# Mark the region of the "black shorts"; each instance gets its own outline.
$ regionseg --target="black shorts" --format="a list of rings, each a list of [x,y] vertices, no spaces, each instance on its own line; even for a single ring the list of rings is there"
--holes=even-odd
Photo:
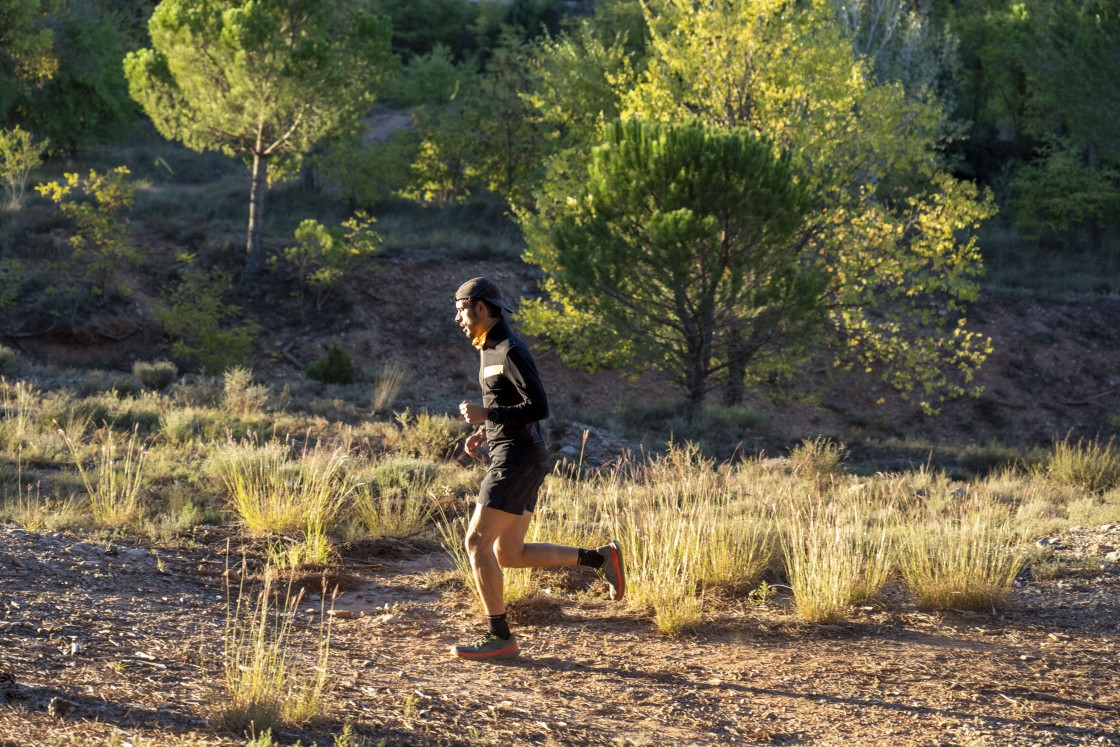
[[[537,505],[539,490],[548,472],[548,467],[544,464],[513,464],[501,462],[492,464],[481,484],[477,500],[478,505],[492,508],[516,515],[522,515],[525,511],[534,512]]]

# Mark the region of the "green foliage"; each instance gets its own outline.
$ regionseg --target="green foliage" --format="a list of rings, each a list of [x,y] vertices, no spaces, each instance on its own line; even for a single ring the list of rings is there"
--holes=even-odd
[[[869,61],[877,80],[884,82],[900,82],[911,96],[921,97],[938,93],[943,99],[952,96],[958,65],[957,54],[959,39],[945,20],[933,17],[930,0],[915,3],[908,0],[835,0],[842,24],[850,30],[855,50],[858,56]]]
[[[416,133],[410,128],[392,134],[387,139],[369,144],[358,138],[349,138],[332,143],[326,154],[314,156],[314,165],[319,176],[336,188],[341,198],[350,204],[365,208],[371,208],[380,201],[395,194],[407,184],[412,175],[412,165],[418,154],[418,138]]]
[[[543,136],[530,102],[525,99],[523,92],[531,89],[534,84],[533,54],[531,48],[511,34],[505,34],[488,62],[486,73],[479,81],[476,94],[465,107],[464,120],[472,134],[469,156],[473,170],[485,181],[487,189],[500,194],[515,205],[527,201],[531,176],[539,169],[543,151]]]
[[[0,124],[9,125],[11,110],[20,97],[36,87],[45,84],[57,71],[59,62],[54,46],[54,32],[47,23],[47,11],[50,6],[50,0],[5,0],[0,11]]]
[[[240,307],[226,303],[222,297],[231,285],[232,275],[219,271],[210,272],[194,264],[194,255],[182,255],[181,259],[185,264],[178,286],[166,295],[164,303],[157,306],[154,311],[167,333],[173,337],[172,354],[177,359],[193,364],[210,373],[218,373],[243,361],[260,329],[259,325],[251,320],[244,320],[233,326],[223,326],[227,321],[238,317]]]
[[[702,402],[712,375],[732,365],[753,364],[755,375],[762,375],[801,353],[807,334],[819,326],[817,300],[822,285],[817,273],[799,270],[798,248],[792,240],[800,228],[803,194],[794,184],[787,163],[772,156],[769,145],[740,130],[720,132],[693,125],[673,127],[635,121],[611,127],[606,143],[594,152],[585,192],[545,210],[529,224],[530,261],[542,267],[551,279],[550,292],[569,308],[578,306],[600,323],[584,326],[561,323],[554,307],[553,324],[537,326],[546,315],[542,306],[535,307],[527,331],[544,334],[566,325],[584,332],[597,326],[612,330],[624,347],[612,346],[616,362],[626,355],[629,367],[662,369],[677,378],[694,408]]]
[[[470,196],[476,173],[469,159],[469,152],[474,136],[463,124],[464,115],[461,102],[435,110],[420,109],[414,116],[420,140],[415,158],[412,164],[410,177],[400,192],[402,197],[427,205],[446,206],[463,202]]]
[[[464,201],[477,187],[498,193],[514,204],[525,204],[540,169],[545,148],[544,131],[538,126],[538,117],[527,95],[535,85],[535,55],[530,47],[512,32],[505,34],[491,56],[484,74],[461,78],[462,84],[449,104],[438,109],[425,109],[414,114],[421,141],[413,168],[414,176],[402,193],[406,198],[428,204],[445,205]]]
[[[23,273],[23,264],[19,259],[13,258],[0,259],[0,310],[14,303],[19,296]]]
[[[59,68],[48,82],[29,93],[19,105],[24,120],[33,131],[49,138],[53,145],[73,155],[83,145],[107,142],[123,135],[135,119],[136,108],[130,98],[121,65],[128,43],[117,19],[103,14],[92,4],[72,3],[57,18],[55,45]]]
[[[270,183],[296,170],[311,147],[325,136],[352,130],[371,105],[375,87],[388,67],[389,30],[386,18],[366,12],[365,6],[333,0],[267,0],[263,2],[218,1],[201,5],[191,0],[162,0],[149,24],[153,47],[129,54],[124,61],[131,94],[165,136],[198,151],[213,150],[244,157],[252,168],[246,273],[256,274],[264,260],[260,233],[265,191]]]
[[[294,295],[299,299],[302,312],[308,303],[313,303],[316,310],[321,310],[337,285],[354,270],[358,262],[372,256],[380,246],[381,236],[372,228],[376,220],[360,210],[337,229],[329,229],[314,219],[307,219],[301,222],[294,235],[296,244],[283,250],[283,259],[296,284]]]
[[[473,29],[479,16],[479,10],[486,2],[478,3],[467,0],[377,0],[377,11],[387,14],[391,20],[392,34],[392,50],[408,64],[416,56],[431,53],[438,45],[448,49],[457,60],[461,60],[472,54],[478,47],[478,39]]]
[[[1011,184],[1013,190],[1016,224],[1029,234],[1060,232],[1072,226],[1086,226],[1101,220],[1112,221],[1112,216],[1120,215],[1120,160],[1115,165],[1098,164],[1096,168],[1087,168],[1083,148],[1077,146],[1066,137],[1051,141],[1041,149],[1038,159],[1023,165],[1016,172]]]
[[[338,346],[331,346],[325,355],[307,368],[307,375],[311,378],[324,383],[333,384],[352,384],[355,380],[355,375],[351,359],[344,349]]]
[[[382,100],[391,105],[406,107],[411,107],[427,104],[442,104],[454,98],[464,83],[475,76],[471,65],[455,63],[450,48],[438,43],[430,52],[413,57],[398,76],[386,84],[381,96]]]
[[[1019,58],[1024,69],[1026,101],[1022,121],[1026,132],[1039,145],[1014,180],[1018,223],[1028,230],[1062,231],[1087,225],[1093,233],[1089,241],[1096,247],[1101,241],[1098,225],[1120,227],[1120,127],[1116,114],[1120,109],[1120,74],[1115,65],[1100,63],[1120,56],[1120,8],[1106,0],[1032,0],[1021,5],[1020,27],[1021,50]]]
[[[811,209],[800,241],[830,281],[823,298],[830,310],[827,327],[838,364],[879,375],[905,396],[918,388],[930,409],[943,398],[967,393],[975,371],[989,353],[988,339],[967,330],[963,304],[975,298],[981,263],[973,232],[994,212],[993,201],[970,184],[951,177],[938,156],[939,137],[947,131],[945,113],[936,101],[908,97],[901,85],[876,83],[854,52],[850,31],[840,26],[831,0],[804,3],[770,0],[735,0],[714,8],[680,0],[667,0],[655,9],[644,5],[651,32],[651,57],[640,83],[621,94],[623,116],[669,121],[695,118],[715,128],[741,127],[766,136],[775,150],[786,154],[799,183],[809,192]]]
[[[0,130],[0,179],[8,196],[8,208],[17,210],[22,204],[23,195],[30,172],[42,164],[42,155],[49,145],[49,141],[38,141],[31,134],[17,125],[12,130]]]
[[[76,233],[68,239],[73,250],[71,259],[85,266],[85,278],[93,283],[95,293],[103,294],[110,290],[125,290],[113,285],[118,271],[123,264],[139,265],[143,259],[140,251],[130,245],[130,227],[123,214],[131,208],[134,200],[134,188],[128,179],[130,172],[126,167],[120,166],[101,175],[92,169],[85,180],[75,173],[65,173],[63,183],[53,181],[36,187],[37,191],[59,205],[63,214],[76,225]]]

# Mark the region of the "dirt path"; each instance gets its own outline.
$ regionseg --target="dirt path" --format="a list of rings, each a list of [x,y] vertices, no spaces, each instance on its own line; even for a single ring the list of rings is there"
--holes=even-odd
[[[1024,581],[1011,610],[1001,615],[935,615],[914,610],[901,596],[856,611],[844,625],[803,628],[781,604],[762,609],[731,600],[722,602],[698,635],[675,640],[658,635],[647,618],[601,599],[598,587],[577,571],[545,578],[555,591],[513,611],[524,652],[516,662],[496,665],[455,661],[446,649],[477,631],[470,598],[448,581],[447,558],[436,549],[394,543],[368,550],[348,568],[352,587],[335,601],[328,719],[304,730],[279,734],[279,743],[332,745],[347,723],[368,744],[723,745],[753,743],[833,745],[1120,745],[1120,695],[1116,683],[1120,654],[1120,567],[1103,556],[1120,546],[1120,524],[1063,535],[1059,552],[1079,559],[1079,571],[1056,581]],[[213,535],[192,551],[113,545],[2,526],[0,536],[0,715],[0,745],[245,745],[245,739],[222,733],[207,723],[225,626],[224,541]],[[302,605],[300,635],[313,639],[321,604],[311,597]]]

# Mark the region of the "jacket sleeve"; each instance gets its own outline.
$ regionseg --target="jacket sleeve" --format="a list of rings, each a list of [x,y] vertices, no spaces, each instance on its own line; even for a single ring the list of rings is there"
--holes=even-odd
[[[521,400],[518,404],[510,406],[493,406],[488,409],[488,420],[500,425],[515,427],[546,419],[549,413],[546,394],[533,359],[522,347],[516,345],[510,348],[505,361],[505,374],[516,389]]]

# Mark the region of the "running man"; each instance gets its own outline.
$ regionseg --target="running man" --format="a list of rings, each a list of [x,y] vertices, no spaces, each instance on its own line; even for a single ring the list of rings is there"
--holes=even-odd
[[[488,447],[491,462],[479,491],[476,506],[466,533],[465,543],[477,587],[488,619],[488,632],[474,643],[452,646],[451,653],[468,660],[517,658],[520,649],[506,618],[502,568],[539,568],[578,565],[594,568],[609,585],[610,599],[621,600],[625,591],[624,563],[617,540],[595,550],[541,543],[525,543],[525,537],[549,466],[539,422],[549,416],[545,391],[527,344],[512,331],[502,312],[513,312],[492,280],[477,277],[464,283],[455,293],[456,322],[481,354],[479,379],[482,391],[482,404],[465,401],[460,404],[460,413],[469,424],[482,426],[468,437],[463,448],[473,458],[484,444]]]

